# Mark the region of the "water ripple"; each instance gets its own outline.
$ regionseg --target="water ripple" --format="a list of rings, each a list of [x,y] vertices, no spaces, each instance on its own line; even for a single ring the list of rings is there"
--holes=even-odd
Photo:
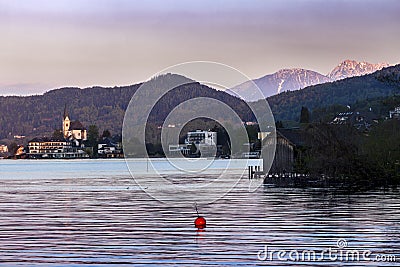
[[[196,215],[191,202],[183,201],[171,207],[154,200],[135,186],[130,176],[121,171],[112,176],[80,176],[75,172],[72,179],[67,177],[52,178],[54,173],[45,169],[40,178],[10,177],[1,180],[0,199],[0,257],[2,266],[29,265],[83,266],[88,265],[126,266],[130,265],[211,266],[253,266],[258,265],[289,266],[288,262],[274,260],[261,262],[257,258],[257,252],[263,249],[264,245],[300,249],[319,249],[324,246],[335,247],[338,238],[346,239],[350,247],[370,249],[375,253],[393,254],[400,260],[399,192],[378,190],[350,195],[331,189],[311,188],[313,189],[264,187],[250,193],[245,186],[239,187],[215,203],[199,207],[201,214],[207,218],[207,228],[201,232],[194,228],[193,221]],[[321,262],[294,262],[291,266],[336,266],[349,265],[354,266],[377,265],[373,262],[355,262],[325,261]],[[394,266],[393,261],[385,266]]]

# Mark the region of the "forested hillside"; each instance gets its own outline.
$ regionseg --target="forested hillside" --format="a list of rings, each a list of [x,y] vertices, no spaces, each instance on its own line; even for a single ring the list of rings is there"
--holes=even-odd
[[[54,129],[60,129],[62,125],[62,116],[65,104],[72,120],[79,120],[85,125],[95,124],[105,129],[109,129],[114,132],[121,128],[124,112],[129,102],[130,98],[137,89],[139,85],[132,86],[109,88],[96,87],[83,89],[75,88],[65,88],[53,90],[41,95],[22,97],[6,96],[8,97],[0,97],[0,112],[2,116],[0,118],[0,138],[8,138],[16,135],[37,136],[48,135],[52,133]]]
[[[76,88],[63,88],[50,91],[42,95],[20,97],[12,96],[0,97],[0,139],[11,138],[15,135],[24,135],[28,137],[36,136],[51,135],[54,129],[60,129],[62,125],[62,115],[66,104],[70,116],[72,120],[79,120],[87,127],[90,125],[97,125],[100,131],[107,129],[113,134],[120,134],[121,132],[124,114],[127,107],[132,96],[140,86],[140,84],[130,86],[109,88],[95,87],[82,89]],[[217,99],[229,105],[241,115],[243,120],[252,120],[252,115],[246,103],[242,100],[224,92],[215,90],[195,82],[189,82],[191,83],[178,87],[163,97],[154,108],[150,121],[154,123],[161,123],[171,110],[180,103],[188,99],[201,96]],[[174,75],[169,74],[156,78],[169,80]]]

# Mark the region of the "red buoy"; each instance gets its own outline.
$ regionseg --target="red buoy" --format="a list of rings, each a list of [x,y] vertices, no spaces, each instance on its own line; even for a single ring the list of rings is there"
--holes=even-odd
[[[206,221],[204,217],[200,216],[198,216],[195,220],[194,222],[195,226],[196,227],[200,229],[202,229],[206,227]]]
[[[199,215],[197,207],[197,203],[195,203],[195,207],[197,215],[197,217],[194,222],[196,228],[197,227],[199,229],[204,229],[206,226],[206,222],[205,218]]]

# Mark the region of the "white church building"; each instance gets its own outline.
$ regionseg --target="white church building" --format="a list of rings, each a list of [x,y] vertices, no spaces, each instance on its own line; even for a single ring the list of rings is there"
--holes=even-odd
[[[66,108],[66,106],[64,110],[63,123],[63,127],[62,127],[64,138],[68,140],[76,140],[80,142],[87,140],[87,132],[86,130],[80,121],[76,120],[77,121],[71,121],[68,113]]]

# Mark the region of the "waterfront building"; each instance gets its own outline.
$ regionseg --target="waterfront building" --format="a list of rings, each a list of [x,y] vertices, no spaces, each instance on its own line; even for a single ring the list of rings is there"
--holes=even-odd
[[[215,132],[209,131],[198,130],[190,132],[187,133],[187,137],[185,141],[185,144],[190,145],[194,145],[196,148],[196,153],[194,154],[200,154],[201,157],[213,157],[217,156],[217,133]]]
[[[45,158],[66,159],[83,158],[87,158],[90,156],[85,152],[83,147],[77,147],[73,146],[73,142],[69,140],[64,139],[44,138],[34,138],[28,142],[28,151],[27,156],[30,158]]]
[[[173,155],[174,152],[176,154],[174,155],[179,155],[179,153],[180,153],[185,156],[188,156],[190,154],[191,150],[191,145],[189,144],[180,144],[176,145],[169,145],[169,152]]]
[[[123,157],[122,146],[123,145],[119,142],[117,143],[113,143],[109,138],[104,138],[98,144],[98,155],[99,157],[108,158],[116,158]]]
[[[21,145],[19,146],[18,147],[16,151],[14,156],[13,154],[13,158],[18,159],[25,159],[27,155],[26,154],[25,147]]]
[[[217,146],[217,133],[210,131],[197,130],[193,131],[187,133],[187,137],[184,144],[170,144],[168,149],[171,154],[174,155],[194,156],[209,157],[215,157],[220,152],[221,148],[220,146]]]
[[[293,172],[294,164],[295,160],[294,155],[295,144],[280,132],[276,130],[276,136],[271,132],[264,132],[259,134],[259,137],[261,137],[262,147],[262,151],[263,165],[265,169],[268,165],[273,156],[272,164],[268,174],[275,174],[282,175]],[[275,153],[273,153],[272,149],[274,141],[276,142]],[[263,171],[266,172],[266,170]]]
[[[8,149],[7,145],[0,145],[0,153],[8,153]]]
[[[195,130],[197,131],[189,132],[187,134],[187,138],[185,142],[187,144],[192,144],[192,143],[196,144],[207,145],[211,145],[215,146],[217,143],[217,133],[215,132],[209,131]]]
[[[28,149],[27,158],[38,158],[61,159],[89,158],[88,150],[92,150],[92,148],[85,148],[83,143],[87,138],[87,134],[86,130],[83,126],[79,121],[71,121],[65,105],[64,111],[62,127],[62,137],[54,138],[56,137],[50,138],[45,137],[41,138],[38,137],[33,139],[28,142]]]

